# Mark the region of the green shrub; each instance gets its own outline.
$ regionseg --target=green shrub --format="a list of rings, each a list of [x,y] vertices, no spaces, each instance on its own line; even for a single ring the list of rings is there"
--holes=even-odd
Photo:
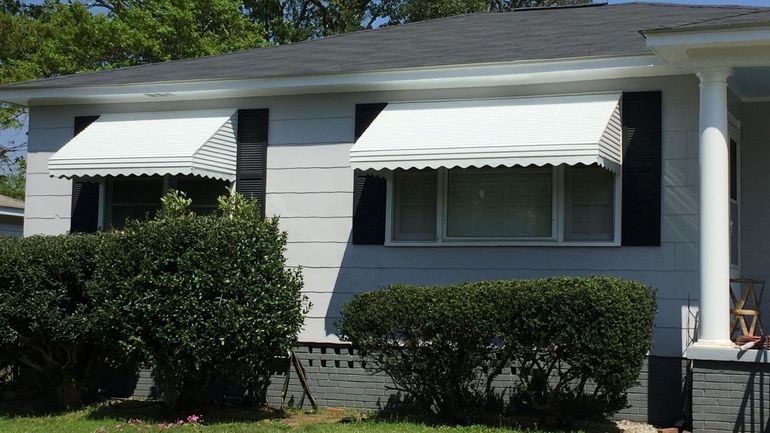
[[[185,201],[168,195],[163,202],[175,208],[162,212],[159,218],[144,222],[129,222],[123,230],[109,237],[99,254],[92,289],[98,301],[101,317],[110,318],[108,335],[119,335],[121,352],[153,369],[166,403],[172,406],[197,404],[206,398],[206,391],[212,379],[222,374],[243,384],[254,398],[263,398],[271,360],[293,347],[302,324],[306,300],[300,293],[302,285],[300,271],[286,269],[284,254],[286,235],[279,230],[277,218],[260,219],[256,202],[236,195],[220,199],[222,210],[219,215],[197,216],[183,210]]]
[[[488,397],[491,384],[484,379],[494,377],[502,367],[500,352],[492,340],[499,328],[496,302],[488,291],[466,286],[438,287],[418,287],[403,285],[394,285],[381,290],[358,295],[342,309],[342,320],[337,325],[341,335],[355,345],[371,371],[376,372],[382,371],[390,375],[396,386],[408,394],[425,409],[433,411],[443,418],[458,422],[470,421],[479,405]]]
[[[625,407],[627,390],[637,380],[644,357],[650,346],[655,307],[654,291],[641,284],[614,278],[592,277],[482,282],[442,287],[391,286],[382,290],[358,295],[343,308],[338,330],[357,347],[369,370],[388,373],[396,385],[424,407],[451,421],[467,421],[485,400],[493,398],[491,384],[505,366],[515,366],[515,382],[510,384],[512,409],[533,411],[565,421],[572,418],[611,414]]]
[[[93,316],[93,301],[85,290],[86,282],[91,278],[94,267],[94,254],[102,237],[95,235],[63,235],[63,236],[15,238],[0,237],[0,348],[6,361],[24,366],[36,376],[45,396],[54,398],[54,402],[67,407],[76,406],[96,391],[95,369],[100,365],[103,354],[98,347],[96,335],[102,331]]]
[[[515,388],[515,402],[537,412],[565,421],[575,418],[584,418],[610,415],[626,407],[626,391],[637,382],[644,358],[650,347],[656,306],[654,292],[642,284],[616,278],[593,277],[589,278],[564,278],[496,283],[477,283],[472,286],[487,291],[492,285],[500,291],[500,309],[506,313],[500,335],[506,358],[516,366],[518,382]]]

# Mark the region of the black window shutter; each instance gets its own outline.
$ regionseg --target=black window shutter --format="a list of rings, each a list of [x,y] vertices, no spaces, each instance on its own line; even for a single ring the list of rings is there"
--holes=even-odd
[[[661,91],[641,92],[624,93],[622,103],[623,142],[622,217],[622,246],[659,246],[661,241],[661,214],[662,128]]]
[[[356,171],[354,175],[354,192],[353,217],[352,244],[383,245],[385,238],[386,206],[386,194],[387,184],[385,178],[375,176]]]
[[[387,182],[384,178],[368,174],[357,170],[354,174],[354,186],[352,244],[383,245],[385,238]],[[355,119],[355,139],[357,140],[385,107],[388,104],[379,103],[375,104],[356,104]]]
[[[72,187],[72,197],[71,220],[70,233],[82,232],[94,232],[98,230],[99,192],[99,184],[95,182],[80,180],[73,180]],[[79,116],[74,118],[74,135],[77,135],[95,121],[100,116]]]
[[[247,197],[256,199],[264,216],[265,210],[266,160],[268,132],[269,109],[247,109],[238,111],[237,130],[237,154],[236,191]]]

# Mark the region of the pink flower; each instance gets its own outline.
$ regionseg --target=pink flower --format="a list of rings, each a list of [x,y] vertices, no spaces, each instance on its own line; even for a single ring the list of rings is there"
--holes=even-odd
[[[190,423],[198,423],[201,419],[203,417],[196,415],[191,415],[187,417],[187,422]]]

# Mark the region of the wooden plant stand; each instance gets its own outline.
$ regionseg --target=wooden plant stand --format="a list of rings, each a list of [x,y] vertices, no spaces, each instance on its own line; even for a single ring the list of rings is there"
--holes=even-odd
[[[732,318],[730,330],[730,335],[733,336],[740,326],[741,336],[755,336],[758,328],[760,335],[764,335],[764,331],[762,325],[760,307],[764,289],[765,281],[763,280],[743,278],[730,279],[730,295],[732,306],[731,310]],[[739,285],[743,289],[740,297],[736,296],[735,292],[733,288],[733,284]]]

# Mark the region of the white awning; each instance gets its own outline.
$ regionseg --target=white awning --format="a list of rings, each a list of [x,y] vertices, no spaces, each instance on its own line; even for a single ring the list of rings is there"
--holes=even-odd
[[[89,176],[93,177],[127,175],[195,175],[226,180],[234,180],[236,169],[236,154],[237,150],[234,123],[235,109],[104,114],[49,158],[48,166],[49,174],[58,177]]]
[[[621,93],[605,93],[565,96],[389,103],[353,146],[350,153],[352,168],[366,170],[455,167],[554,165],[598,164],[617,173],[622,161],[622,139],[619,103]]]

